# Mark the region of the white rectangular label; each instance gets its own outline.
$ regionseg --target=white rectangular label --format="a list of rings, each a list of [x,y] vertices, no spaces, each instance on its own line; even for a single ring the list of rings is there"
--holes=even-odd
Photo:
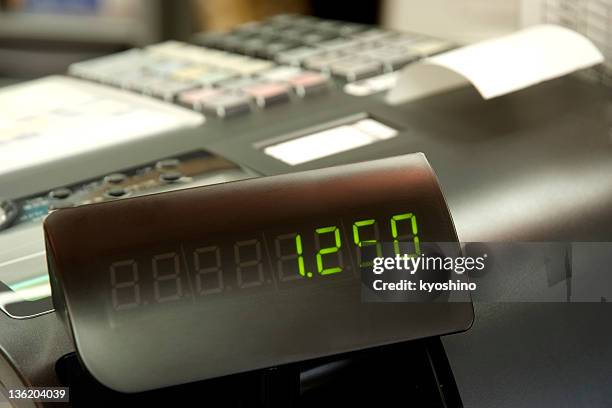
[[[398,131],[372,119],[363,119],[353,124],[340,126],[304,136],[264,148],[266,154],[293,166],[322,158],[395,137]]]

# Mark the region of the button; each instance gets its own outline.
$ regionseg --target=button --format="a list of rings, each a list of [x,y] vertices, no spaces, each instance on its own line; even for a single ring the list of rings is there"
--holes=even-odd
[[[155,167],[160,170],[175,169],[180,164],[180,160],[178,159],[165,159],[157,162]]]
[[[360,55],[357,55],[351,56],[336,61],[330,66],[330,70],[334,75],[339,76],[350,82],[372,76],[382,72],[382,65],[381,63],[366,56]]]
[[[9,200],[0,200],[0,230],[6,229],[12,225],[17,218],[19,213],[19,209],[13,201]]]
[[[223,81],[228,80],[236,76],[236,74],[230,71],[216,70],[217,71],[212,71],[205,73],[200,76],[193,79],[196,83],[202,86],[212,86],[217,84]]]
[[[223,51],[207,48],[191,45],[186,45],[182,51],[180,55],[175,55],[174,58],[181,59],[186,59],[190,61],[195,66],[202,66],[203,63],[204,66],[211,65],[215,65],[214,62],[220,58],[223,58],[227,53]]]
[[[343,59],[344,55],[338,51],[313,56],[308,58],[304,60],[303,64],[306,68],[315,70],[324,71],[329,70],[331,65]]]
[[[152,87],[156,86],[164,80],[154,77],[146,76],[142,73],[138,73],[137,78],[128,78],[131,79],[122,86],[125,88],[137,92],[145,94],[149,92]]]
[[[258,37],[245,40],[239,47],[239,51],[244,54],[252,56],[256,56],[261,54],[267,45],[267,41],[265,39]]]
[[[279,53],[276,57],[276,61],[282,64],[292,65],[297,66],[301,65],[305,59],[322,53],[323,51],[317,48],[311,47],[299,47],[283,52]]]
[[[114,173],[104,177],[104,182],[111,184],[119,184],[123,182],[127,179],[127,175],[120,173]]]
[[[164,61],[160,61],[148,66],[143,69],[146,73],[156,76],[164,77],[171,75],[176,71],[186,68],[186,63],[182,61],[174,60],[166,60]]]
[[[142,78],[142,73],[137,69],[135,73],[133,70],[117,71],[113,72],[109,70],[105,71],[98,71],[94,72],[90,75],[83,77],[90,80],[95,81],[108,85],[116,87],[122,87],[125,82],[130,81],[137,77]]]
[[[276,40],[267,43],[267,44],[261,52],[260,56],[265,58],[274,59],[281,53],[289,50],[297,48],[300,44],[296,42],[290,41],[280,40]]]
[[[204,110],[212,112],[219,117],[224,118],[249,112],[251,108],[250,104],[251,98],[249,95],[239,93],[227,92],[206,100],[202,100],[202,107]]]
[[[277,103],[289,100],[289,97],[291,88],[289,84],[281,83],[262,83],[243,88],[244,92],[245,92],[253,97],[259,107],[263,107],[268,106],[274,103]]]
[[[71,74],[92,80],[97,81],[107,80],[116,82],[118,77],[114,74],[121,72],[139,71],[141,67],[145,66],[151,63],[151,59],[146,54],[140,50],[130,50],[125,52],[84,62],[71,65],[69,69]]]
[[[380,92],[389,90],[396,84],[399,72],[395,71],[396,72],[389,73],[346,84],[344,87],[344,91],[349,94],[355,96],[365,96]]]
[[[264,24],[260,27],[259,33],[261,34],[268,35],[278,35],[279,31],[288,28],[292,25],[291,24],[285,23],[273,23],[269,22]]]
[[[384,42],[382,43],[378,41],[358,41],[357,45],[353,51],[356,53],[363,51],[372,50],[378,49],[386,44]]]
[[[241,75],[247,76],[256,74],[274,67],[274,64],[270,61],[259,59],[252,58],[248,57],[240,57],[242,58],[232,61],[228,68],[236,72]]]
[[[384,30],[375,28],[369,30],[360,32],[353,35],[353,37],[360,40],[369,41],[378,41],[386,39],[391,38],[396,35],[396,33],[389,31]]]
[[[433,39],[428,39],[430,40],[420,41],[411,45],[410,44],[410,49],[414,52],[418,53],[423,56],[427,56],[443,52],[448,50],[454,47],[454,44],[446,41]]]
[[[303,72],[301,68],[292,66],[281,66],[274,68],[259,75],[261,78],[272,81],[285,81],[297,76]]]
[[[172,73],[172,78],[179,81],[193,81],[202,76],[210,72],[211,70],[210,68],[201,66],[190,66],[176,71]]]
[[[178,101],[182,104],[189,106],[196,110],[201,110],[202,102],[206,100],[222,94],[223,91],[219,89],[205,88],[201,88],[199,89],[192,90],[181,93],[178,97]]]
[[[395,45],[404,46],[413,44],[419,41],[425,40],[429,38],[421,34],[409,33],[396,33],[396,35],[392,37],[385,40],[385,44],[391,45]]]
[[[116,75],[112,85],[120,88],[137,92],[142,92],[141,86],[143,79],[143,74],[139,71],[134,71],[136,72],[131,72],[120,75]]]
[[[328,51],[340,51],[345,52],[354,50],[358,49],[361,43],[359,41],[350,39],[342,38],[338,38],[331,40],[322,42],[316,45]]]
[[[114,187],[108,190],[107,189],[106,195],[113,198],[118,198],[126,195],[128,193],[127,192],[124,188],[120,187]]]
[[[305,28],[299,27],[291,26],[278,32],[278,35],[285,38],[296,41],[302,41],[307,35],[314,34],[309,28]]]
[[[312,72],[305,72],[301,74],[293,77],[288,80],[288,81],[294,88],[297,95],[301,97],[307,96],[315,93],[319,93],[323,91],[329,90],[329,77],[320,73]]]
[[[174,81],[168,80],[170,81],[163,81],[156,83],[150,85],[145,92],[146,94],[151,95],[157,97],[166,101],[172,101],[175,99],[176,95],[187,90],[196,88],[200,85],[196,83],[189,83]]]
[[[126,51],[110,55],[72,64],[69,66],[68,70],[71,75],[87,77],[94,71],[107,68],[111,65],[116,65],[117,62],[122,63],[129,61],[131,65],[136,63],[136,66],[144,53],[141,49],[131,49]]]
[[[178,181],[183,177],[182,173],[178,171],[168,171],[161,174],[160,179],[161,180],[165,182],[170,183]]]
[[[49,205],[49,211],[59,210],[60,209],[73,207],[74,203],[70,201],[57,201],[59,202],[54,202]]]
[[[314,32],[308,33],[302,36],[301,39],[302,42],[308,45],[312,45],[314,46],[321,42],[330,40],[337,37],[331,33],[327,32],[319,31],[321,32]]]
[[[405,47],[397,46],[388,46],[364,52],[359,55],[361,55],[381,62],[387,71],[391,71],[396,70],[418,59],[420,59],[421,55]]]
[[[54,190],[49,193],[50,198],[57,199],[65,199],[70,196],[72,193],[71,189],[66,188],[59,188]]]
[[[218,86],[225,90],[230,90],[232,91],[239,90],[246,87],[254,85],[261,82],[259,79],[250,77],[242,77],[222,82]]]
[[[382,69],[382,64],[379,62],[365,58],[355,57],[348,57],[331,65],[331,72],[335,75],[340,76],[349,82],[350,82],[368,77],[381,73]]]

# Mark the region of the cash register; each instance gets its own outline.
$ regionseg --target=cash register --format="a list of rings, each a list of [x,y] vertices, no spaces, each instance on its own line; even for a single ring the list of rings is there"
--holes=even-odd
[[[386,406],[518,406],[534,400],[546,405],[610,399],[609,378],[596,359],[585,357],[586,380],[572,365],[565,372],[550,355],[570,347],[547,331],[565,323],[569,331],[586,319],[597,323],[601,305],[581,305],[582,316],[563,305],[473,303],[469,300],[439,304],[399,303],[354,303],[359,292],[360,231],[388,235],[388,241],[415,245],[417,213],[424,242],[605,240],[612,236],[612,189],[602,178],[611,168],[606,112],[607,98],[602,89],[575,78],[560,79],[486,103],[470,88],[461,89],[416,102],[389,106],[383,96],[395,84],[399,70],[414,61],[455,47],[443,39],[306,16],[281,15],[220,34],[197,34],[190,43],[170,41],[73,64],[66,75],[33,81],[58,90],[58,101],[74,99],[71,109],[46,106],[48,117],[73,115],[72,124],[93,114],[111,116],[121,126],[78,128],[82,138],[101,142],[94,146],[74,136],[64,149],[47,148],[48,160],[26,169],[9,168],[2,186],[0,241],[0,390],[28,387],[69,387],[71,404],[153,404],[161,398],[221,406],[305,406],[368,403]],[[120,133],[132,124],[150,122],[152,131],[122,140]],[[572,338],[573,345],[600,347],[605,358],[612,359],[604,345],[588,336]],[[48,402],[10,399],[15,406],[45,406]],[[560,375],[577,380],[561,389],[553,387]],[[589,383],[597,390],[586,397],[576,391]],[[534,363],[537,376],[524,385]],[[29,90],[22,84],[0,92]],[[599,336],[611,331],[596,323]],[[411,210],[397,207],[398,202],[411,203]],[[560,183],[546,183],[563,172]],[[33,133],[11,135],[14,141]]]

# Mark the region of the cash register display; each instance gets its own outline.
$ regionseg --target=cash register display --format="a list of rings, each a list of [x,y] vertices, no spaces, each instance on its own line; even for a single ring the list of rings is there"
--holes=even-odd
[[[45,222],[49,267],[56,309],[69,320],[79,356],[91,373],[103,384],[120,391],[141,391],[417,338],[462,330],[469,326],[473,314],[470,303],[362,303],[360,270],[371,265],[372,257],[379,255],[383,243],[399,254],[420,255],[423,242],[457,242],[456,234],[434,174],[423,155],[417,154],[365,163],[250,180],[62,210],[51,215]]]
[[[388,209],[367,211],[347,217],[339,214],[325,215],[306,224],[289,221],[270,230],[259,230],[243,229],[227,232],[215,232],[194,242],[173,242],[153,250],[139,249],[132,253],[113,255],[95,267],[96,273],[106,281],[109,312],[119,323],[122,318],[115,313],[160,305],[170,302],[211,302],[220,296],[225,297],[255,294],[259,292],[308,289],[310,284],[325,286],[345,279],[352,280],[357,278],[359,268],[371,265],[373,256],[382,254],[382,242],[393,242],[395,254],[417,256],[421,253],[418,216],[405,207],[395,206]]]

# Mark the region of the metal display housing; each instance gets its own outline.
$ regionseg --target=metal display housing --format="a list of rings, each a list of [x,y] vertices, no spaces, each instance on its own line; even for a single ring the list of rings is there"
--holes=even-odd
[[[127,313],[109,311],[107,275],[102,276],[98,265],[111,255],[176,242],[188,243],[216,233],[231,234],[236,231],[260,231],[265,228],[284,226],[290,220],[309,221],[328,214],[361,214],[365,208],[377,212],[402,206],[419,214],[423,242],[457,242],[456,232],[436,178],[423,153],[386,159],[184,190],[62,210],[52,213],[45,222],[48,259],[55,307],[70,327],[79,357],[91,374],[104,385],[122,392],[136,392],[383,345],[466,330],[474,321],[471,302],[435,303],[361,303],[359,278],[341,285],[293,290],[277,290],[249,296],[224,298],[195,306],[178,302]]]

